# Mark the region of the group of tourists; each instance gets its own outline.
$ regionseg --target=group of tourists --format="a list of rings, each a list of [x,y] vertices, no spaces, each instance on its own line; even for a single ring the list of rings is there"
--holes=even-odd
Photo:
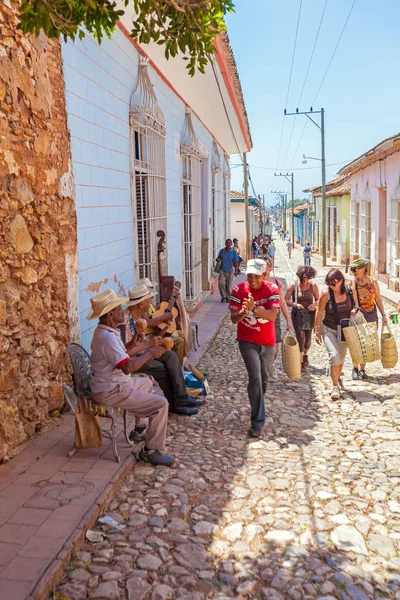
[[[248,394],[251,407],[251,425],[247,435],[251,437],[260,437],[265,418],[264,398],[269,380],[273,377],[273,365],[277,352],[277,345],[282,341],[280,311],[286,320],[287,329],[295,333],[299,346],[303,372],[310,366],[308,356],[314,333],[316,343],[325,345],[328,354],[332,387],[330,395],[332,400],[339,400],[343,388],[342,373],[347,351],[343,330],[360,311],[367,322],[378,322],[378,310],[381,314],[383,324],[388,323],[377,281],[368,275],[368,261],[359,258],[349,266],[354,279],[346,286],[345,275],[338,269],[332,268],[325,277],[326,289],[320,290],[315,280],[316,270],[308,265],[301,265],[296,272],[296,279],[283,296],[282,283],[271,275],[271,262],[253,258],[247,264],[246,281],[233,287],[229,305],[232,323],[237,324],[237,337],[241,354],[248,373]],[[364,364],[353,364],[352,379],[368,379]]]

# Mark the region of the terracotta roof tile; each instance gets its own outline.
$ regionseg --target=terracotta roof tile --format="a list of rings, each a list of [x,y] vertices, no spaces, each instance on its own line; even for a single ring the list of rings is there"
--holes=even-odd
[[[344,174],[326,183],[326,197],[349,195],[351,194],[351,188],[350,175]],[[307,193],[311,193],[315,196],[318,197],[322,195],[321,186],[314,187],[303,190],[303,192]]]

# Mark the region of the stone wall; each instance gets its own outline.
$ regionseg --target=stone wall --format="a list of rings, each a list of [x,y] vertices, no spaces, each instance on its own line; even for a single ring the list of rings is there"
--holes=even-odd
[[[41,429],[52,413],[63,405],[62,382],[70,380],[67,344],[77,318],[77,308],[74,303],[76,274],[76,217],[70,161],[69,135],[67,127],[60,44],[43,36],[35,39],[16,30],[15,6],[6,1],[0,5],[0,458]]]

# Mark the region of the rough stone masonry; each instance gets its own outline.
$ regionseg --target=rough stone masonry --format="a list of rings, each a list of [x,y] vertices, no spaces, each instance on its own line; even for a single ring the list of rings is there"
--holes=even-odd
[[[73,296],[70,282],[76,281],[76,218],[70,158],[60,44],[43,36],[35,39],[18,31],[14,5],[6,1],[0,5],[0,311],[0,459],[43,427],[52,412],[63,405],[62,382],[69,379],[67,349],[71,328],[77,320],[77,308],[68,299]]]

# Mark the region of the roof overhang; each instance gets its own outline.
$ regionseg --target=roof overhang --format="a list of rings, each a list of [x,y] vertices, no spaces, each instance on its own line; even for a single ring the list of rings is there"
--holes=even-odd
[[[377,145],[342,168],[339,172],[340,175],[348,174],[352,174],[370,165],[379,160],[381,160],[400,150],[400,133],[384,140]]]
[[[226,33],[219,35],[214,44],[217,51],[213,59],[213,64],[206,65],[205,74],[197,72],[191,78],[186,67],[187,63],[181,54],[166,60],[163,47],[155,43],[140,45],[133,41],[129,34],[134,16],[133,3],[125,7],[122,0],[117,0],[117,6],[125,11],[118,26],[140,53],[148,59],[150,64],[174,93],[189,107],[209,131],[228,155],[250,151],[252,147],[252,142],[246,110],[235,61]]]

